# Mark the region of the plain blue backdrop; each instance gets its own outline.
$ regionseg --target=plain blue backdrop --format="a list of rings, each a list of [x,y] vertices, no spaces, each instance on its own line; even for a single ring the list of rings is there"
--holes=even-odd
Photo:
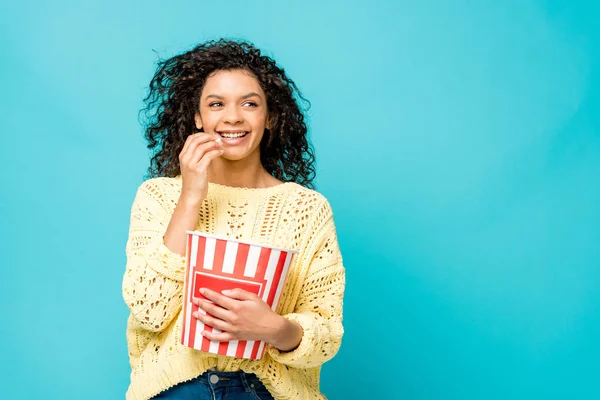
[[[134,195],[149,163],[137,116],[158,55],[166,59],[204,40],[223,36],[248,39],[277,59],[312,103],[308,116],[318,159],[318,189],[332,201],[347,272],[344,343],[338,356],[323,367],[322,390],[331,399],[597,399],[600,346],[600,40],[598,1],[539,0],[477,1],[191,1],[95,1],[6,1],[0,6],[1,90],[1,252],[0,397],[4,399],[122,399],[130,378],[124,330],[128,313],[121,297],[129,214]]]

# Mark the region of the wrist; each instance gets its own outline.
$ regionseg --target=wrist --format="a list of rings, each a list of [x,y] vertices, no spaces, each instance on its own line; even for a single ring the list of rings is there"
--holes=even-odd
[[[285,318],[283,316],[277,315],[275,326],[272,339],[268,342],[273,346],[279,350],[285,352],[293,350],[300,344],[303,334],[303,330],[300,325]]]
[[[182,192],[180,195],[178,204],[187,209],[200,209],[201,205],[204,200],[203,198],[200,198],[196,196],[191,196],[186,194]]]
[[[283,317],[275,313],[275,318],[272,331],[271,332],[271,337],[267,339],[267,342],[271,344],[276,347],[281,341],[281,339],[285,334],[287,320]]]

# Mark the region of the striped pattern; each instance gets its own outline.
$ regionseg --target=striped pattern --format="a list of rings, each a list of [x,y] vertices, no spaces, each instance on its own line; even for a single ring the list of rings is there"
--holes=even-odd
[[[187,266],[185,279],[184,316],[181,343],[186,346],[206,352],[240,358],[261,359],[265,350],[265,343],[261,341],[240,341],[220,342],[210,341],[201,335],[202,330],[220,332],[192,317],[192,313],[198,311],[198,307],[191,302],[194,297],[202,297],[198,289],[205,287],[219,291],[226,289],[240,288],[258,294],[275,312],[284,284],[286,276],[295,252],[235,242],[203,235],[197,232],[193,233],[188,232],[187,241]]]

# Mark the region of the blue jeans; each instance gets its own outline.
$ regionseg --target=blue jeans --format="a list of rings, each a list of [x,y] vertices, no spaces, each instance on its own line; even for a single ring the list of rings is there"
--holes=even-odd
[[[253,374],[248,374],[242,371],[236,372],[219,372],[211,370],[189,381],[183,382],[160,393],[152,399],[172,399],[185,400],[189,399],[200,400],[275,400],[257,376]]]

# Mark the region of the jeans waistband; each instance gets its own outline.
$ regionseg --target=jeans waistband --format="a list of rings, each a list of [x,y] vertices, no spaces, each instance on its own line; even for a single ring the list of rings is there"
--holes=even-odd
[[[261,380],[253,373],[247,373],[243,371],[225,372],[218,371],[214,368],[211,368],[203,374],[197,377],[196,380],[214,387],[223,386],[242,386],[247,390],[249,390]]]

